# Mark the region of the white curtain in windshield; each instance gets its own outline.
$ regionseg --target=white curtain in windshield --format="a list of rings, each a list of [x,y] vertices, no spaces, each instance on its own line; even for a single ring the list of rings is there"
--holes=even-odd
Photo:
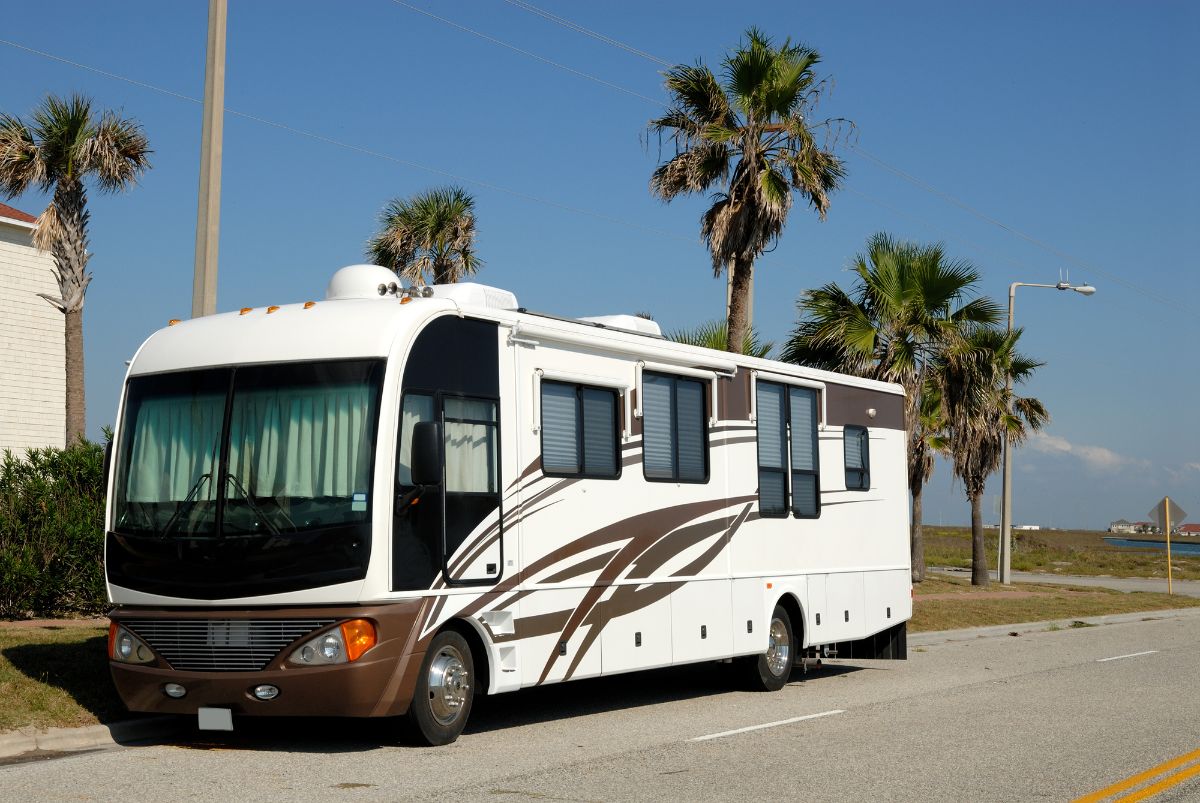
[[[371,444],[366,437],[371,424],[368,419],[372,390],[362,384],[314,387],[239,390],[235,395],[230,432],[230,474],[254,497],[281,497],[300,498],[345,497],[368,491]]]
[[[216,495],[214,477],[219,457],[220,438],[225,401],[224,394],[204,394],[192,396],[171,396],[144,400],[138,410],[131,443],[131,463],[139,469],[130,473],[126,498],[130,502],[182,502],[195,487],[194,500],[214,500]]]

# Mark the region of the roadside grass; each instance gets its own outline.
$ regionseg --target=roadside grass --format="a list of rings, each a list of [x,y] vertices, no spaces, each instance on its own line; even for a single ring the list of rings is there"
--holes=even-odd
[[[1013,570],[1097,576],[1167,578],[1165,550],[1148,547],[1144,549],[1122,548],[1110,545],[1103,538],[1110,534],[1096,531],[1043,530],[1039,531],[1014,531],[1012,566]],[[928,566],[969,568],[971,564],[971,537],[969,528],[933,527],[924,527],[925,558]],[[1200,579],[1200,557],[1172,554],[1172,577],[1176,579]],[[999,531],[991,529],[985,532],[989,565],[994,565]]]
[[[0,708],[0,733],[23,728],[77,727],[112,721],[128,716],[111,682],[106,658],[107,634],[105,628],[54,625],[35,627],[17,626],[0,627],[0,698],[4,703]]]
[[[1200,599],[1163,593],[1123,592],[1100,588],[1071,587],[1042,583],[1016,583],[1011,586],[992,585],[986,588],[971,587],[969,579],[930,574],[924,582],[915,585],[914,615],[909,624],[909,632],[931,631],[1039,621],[1070,619],[1111,614],[1149,611],[1200,606]],[[1087,626],[1082,623],[1070,627]]]

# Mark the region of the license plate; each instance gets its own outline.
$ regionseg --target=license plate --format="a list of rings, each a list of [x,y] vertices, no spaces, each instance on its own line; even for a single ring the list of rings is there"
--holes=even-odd
[[[205,730],[232,731],[233,729],[231,709],[223,708],[214,708],[200,707],[198,711],[198,729]]]

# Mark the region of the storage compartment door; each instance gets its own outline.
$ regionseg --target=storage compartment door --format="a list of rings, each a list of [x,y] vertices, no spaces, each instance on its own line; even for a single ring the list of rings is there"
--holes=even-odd
[[[731,580],[717,580],[690,580],[671,594],[672,639],[672,662],[677,664],[727,657],[733,653],[731,632],[732,614],[730,606]]]
[[[611,595],[602,605],[604,616],[602,661],[604,674],[671,665],[672,660],[671,593],[683,584],[676,582],[616,586],[611,589]]]

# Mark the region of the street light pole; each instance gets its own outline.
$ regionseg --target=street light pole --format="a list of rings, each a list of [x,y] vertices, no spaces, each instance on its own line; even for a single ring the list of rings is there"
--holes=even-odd
[[[1011,584],[1011,557],[1012,545],[1011,530],[1012,526],[1011,445],[1006,427],[1003,439],[1002,500],[999,545],[998,570],[1000,584]],[[1007,331],[1011,333],[1014,326],[1015,294],[1017,288],[1021,286],[1047,288],[1061,290],[1072,290],[1086,296],[1094,294],[1096,289],[1089,285],[1074,286],[1063,280],[1055,284],[1046,284],[1014,282],[1009,286]],[[1008,413],[1012,414],[1012,379],[1011,372],[1006,372],[1006,401]]]
[[[223,110],[227,0],[210,0],[206,57],[206,69],[202,132],[201,166],[199,186],[192,308],[192,318],[214,314],[216,305],[217,269],[223,129]]]

